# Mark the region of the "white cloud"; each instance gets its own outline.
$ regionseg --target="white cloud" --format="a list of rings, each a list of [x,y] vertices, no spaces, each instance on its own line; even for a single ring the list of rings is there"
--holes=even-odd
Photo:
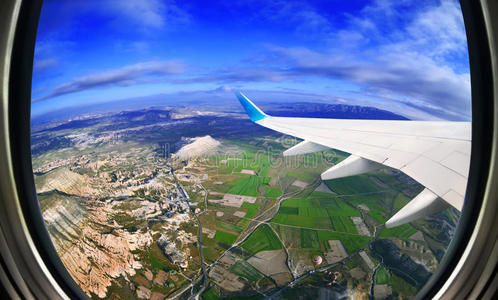
[[[151,28],[163,28],[168,29],[171,27],[181,26],[189,23],[191,19],[190,15],[186,11],[182,9],[172,0],[168,1],[154,0],[114,0],[107,2],[106,7],[117,15],[121,15],[139,25]]]
[[[32,100],[32,102],[36,102],[63,95],[92,89],[116,86],[126,86],[146,82],[148,78],[167,75],[168,74],[175,74],[182,73],[186,66],[180,62],[172,60],[173,61],[156,61],[144,62],[132,65],[125,66],[121,68],[98,73],[76,78],[68,82],[58,85],[49,93],[41,97]]]
[[[295,76],[327,76],[356,83],[363,87],[365,93],[395,100],[401,103],[409,103],[413,106],[455,119],[470,119],[471,111],[471,95],[469,70],[466,62],[467,52],[465,31],[461,13],[457,1],[443,1],[436,5],[432,4],[411,15],[403,14],[400,7],[407,5],[406,1],[387,1],[383,0],[364,8],[359,16],[350,18],[350,26],[334,34],[332,46],[328,50],[319,52],[300,47],[276,47],[270,48],[288,59],[286,73]]]
[[[321,34],[330,32],[332,26],[331,25],[328,19],[318,12],[315,8],[304,1],[294,1],[276,0],[274,1],[263,1],[263,8],[261,11],[261,16],[266,23],[269,20],[284,22],[294,28],[295,32],[305,35],[316,34]]]
[[[58,60],[54,58],[47,58],[45,59],[38,59],[34,61],[34,70],[39,72],[42,71],[52,68],[56,67],[58,64]]]
[[[429,50],[428,55],[443,55],[452,52],[465,52],[467,49],[465,29],[462,18],[462,13],[456,1],[442,1],[440,5],[424,12],[418,15],[414,22],[410,24],[407,31],[413,39],[413,44],[423,46],[425,50]]]

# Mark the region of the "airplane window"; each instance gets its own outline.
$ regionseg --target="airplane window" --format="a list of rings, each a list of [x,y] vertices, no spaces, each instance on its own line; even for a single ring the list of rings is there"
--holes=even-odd
[[[461,213],[469,169],[471,136],[471,99],[467,42],[459,1],[254,1],[204,3],[195,1],[46,1],[43,6],[37,34],[32,88],[31,149],[37,195],[44,221],[59,257],[76,283],[90,298],[117,299],[292,299],[298,297],[305,299],[405,299],[414,297],[438,268],[453,237]]]

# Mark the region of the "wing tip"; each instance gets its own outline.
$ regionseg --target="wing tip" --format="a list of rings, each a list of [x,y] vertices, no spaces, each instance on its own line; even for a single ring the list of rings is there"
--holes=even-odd
[[[247,114],[251,120],[251,121],[256,122],[268,117],[264,112],[260,109],[250,100],[241,92],[240,91],[235,94],[243,107]]]

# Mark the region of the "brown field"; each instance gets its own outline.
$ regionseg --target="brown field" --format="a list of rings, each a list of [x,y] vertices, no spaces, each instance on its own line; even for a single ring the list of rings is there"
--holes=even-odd
[[[328,241],[330,248],[325,257],[328,263],[331,264],[340,261],[348,256],[346,251],[343,246],[340,240],[330,240]]]
[[[320,192],[326,193],[335,194],[323,181],[315,190],[315,191]]]
[[[230,272],[224,268],[220,266],[215,266],[209,273],[209,277],[214,280],[217,285],[226,290],[231,292],[235,292],[239,291],[243,289],[245,285],[240,281],[238,276]]]
[[[242,206],[243,202],[255,203],[255,202],[257,198],[255,197],[250,196],[246,196],[230,194],[224,194],[223,199],[217,200],[210,199],[209,202],[214,203],[218,203],[227,206],[236,207],[238,208]]]
[[[356,268],[350,270],[350,272],[349,272],[352,277],[358,280],[363,278],[367,275],[366,274],[360,267],[356,267]]]
[[[371,259],[365,251],[362,251],[359,253],[362,258],[368,266],[370,269],[374,269],[375,265]]]
[[[240,171],[240,173],[245,174],[252,175],[256,175],[255,171],[251,170],[248,170],[244,169]]]
[[[305,182],[300,180],[295,180],[292,184],[292,185],[300,188],[304,188],[309,184]]]
[[[286,259],[286,255],[284,250],[269,250],[265,251],[261,251],[252,257],[247,260],[252,266],[262,273],[268,276],[275,274],[289,272],[289,271],[285,263]]]
[[[289,272],[284,272],[282,273],[274,274],[270,277],[275,281],[278,286],[283,286],[287,284],[292,281],[293,278]]]
[[[425,241],[424,237],[422,233],[423,232],[417,231],[416,233],[409,237],[409,239],[423,241]]]
[[[377,299],[382,299],[386,298],[392,294],[392,287],[388,285],[384,284],[380,285],[376,284],[374,287],[374,297]]]
[[[360,235],[369,236],[371,235],[369,230],[364,223],[362,218],[360,217],[351,217],[351,219],[353,222],[357,230]]]
[[[314,265],[312,259],[316,254],[314,250],[298,248],[290,248],[289,253],[291,263],[291,267],[294,272],[299,275],[303,274],[306,272],[314,269]]]
[[[202,233],[206,234],[209,239],[210,237],[210,239],[214,238],[216,231],[208,228],[203,227],[202,229]]]
[[[237,217],[242,218],[246,215],[246,212],[241,211],[237,211],[232,214]]]

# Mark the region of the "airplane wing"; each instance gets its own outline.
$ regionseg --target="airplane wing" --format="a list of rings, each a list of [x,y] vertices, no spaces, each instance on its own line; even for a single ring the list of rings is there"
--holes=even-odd
[[[281,117],[269,116],[262,111],[242,93],[238,93],[237,97],[252,121],[260,125],[276,131],[303,139],[304,141],[285,151],[284,156],[304,154],[321,151],[331,148],[350,153],[349,157],[321,174],[321,179],[326,180],[356,175],[376,170],[385,166],[400,170],[423,185],[425,189],[386,222],[386,227],[395,227],[429,215],[452,206],[459,210],[462,210],[466,188],[470,162],[471,140],[471,122],[377,120],[357,120]]]

